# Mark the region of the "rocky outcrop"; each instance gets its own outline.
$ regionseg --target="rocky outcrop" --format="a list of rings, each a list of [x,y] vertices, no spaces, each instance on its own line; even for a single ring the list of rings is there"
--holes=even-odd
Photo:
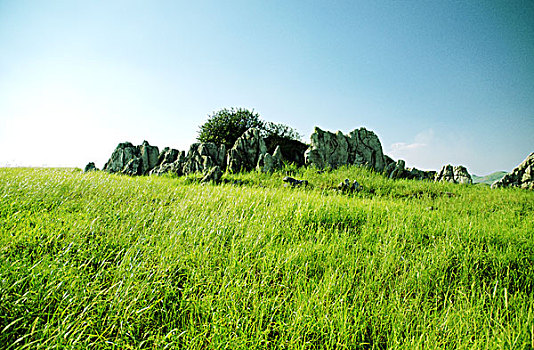
[[[233,147],[228,151],[227,166],[228,170],[235,173],[242,171],[250,171],[256,168],[259,158],[267,153],[266,145],[258,130],[254,128],[248,130],[241,136],[237,139]]]
[[[146,140],[140,146],[135,146],[129,142],[121,143],[117,146],[108,162],[104,166],[103,170],[112,173],[122,173],[133,176],[138,175],[146,175],[157,164],[159,153],[157,146],[151,146]]]
[[[157,164],[159,156],[159,152],[158,147],[149,145],[148,141],[144,141],[141,146],[139,146],[140,157],[141,161],[141,175],[147,175]]]
[[[283,164],[283,158],[281,152],[280,147],[276,147],[276,148],[272,156],[268,153],[259,156],[258,162],[256,168],[259,171],[266,173],[270,173],[277,169],[282,168]]]
[[[156,167],[150,171],[150,175],[162,175],[166,173],[173,173],[179,176],[183,175],[183,165],[186,159],[184,151],[180,151],[166,147],[163,149],[158,158],[158,163]]]
[[[526,189],[534,190],[534,151],[519,165],[511,172],[505,175],[501,180],[497,181],[491,186],[492,188],[507,187],[516,187]]]
[[[273,154],[278,147],[283,155],[283,160],[289,163],[293,163],[300,167],[305,165],[304,154],[308,147],[309,146],[300,141],[284,138],[277,135],[268,135],[264,140],[267,147],[267,152]]]
[[[159,164],[149,173],[152,175],[161,175],[167,173],[173,173],[179,176],[195,173],[204,173],[217,166],[222,171],[225,167],[225,145],[219,146],[213,143],[195,143],[191,145],[187,155],[183,152],[166,148],[159,156]]]
[[[405,168],[405,161],[401,159],[396,162],[387,162],[389,163],[385,169],[384,174],[391,179],[404,179],[427,180],[434,180],[436,173],[435,171],[425,171],[414,168]],[[392,158],[385,156],[390,159]]]
[[[472,184],[472,179],[466,168],[463,166],[453,166],[449,164],[444,166],[443,166],[441,170],[435,175],[435,182],[447,182],[465,184]]]
[[[405,171],[406,173],[405,165],[405,161],[403,160],[399,160],[395,163],[391,163],[386,170],[386,171],[389,175],[387,176],[391,179],[398,179],[405,178]]]
[[[84,174],[85,173],[93,171],[98,171],[98,167],[97,169],[94,162],[90,162],[85,166],[84,170]]]
[[[218,166],[214,166],[206,172],[205,176],[203,177],[201,181],[202,183],[213,182],[218,183],[221,179],[223,173],[220,167]]]
[[[328,167],[335,168],[345,165],[352,165],[367,166],[379,172],[384,170],[386,163],[381,144],[376,134],[363,128],[357,129],[345,135],[340,131],[335,133],[324,131],[315,126],[314,132],[311,136],[311,144],[305,153],[305,161],[307,165],[313,165],[320,169]]]
[[[219,146],[213,143],[209,142],[207,143],[195,143],[191,145],[182,168],[183,174],[191,174],[197,172],[204,172],[218,165],[223,170],[225,167],[225,157],[226,149],[224,145]]]

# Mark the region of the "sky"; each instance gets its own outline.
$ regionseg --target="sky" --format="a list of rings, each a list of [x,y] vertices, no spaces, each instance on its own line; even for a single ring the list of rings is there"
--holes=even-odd
[[[253,109],[262,119],[293,126],[307,143],[315,125],[325,130],[349,132],[362,126],[378,134],[385,153],[395,159],[405,159],[407,166],[434,171],[446,164],[465,165],[472,174],[483,175],[500,170],[510,171],[534,151],[534,0],[480,1],[298,1],[277,0],[215,1],[48,1],[0,0],[0,166],[65,166],[82,168],[91,160],[101,169],[119,142],[143,143],[186,150],[195,141],[199,127],[218,109],[235,107]]]

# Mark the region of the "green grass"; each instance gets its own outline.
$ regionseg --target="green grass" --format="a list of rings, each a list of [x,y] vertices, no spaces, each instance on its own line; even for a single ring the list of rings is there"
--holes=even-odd
[[[327,348],[332,349],[531,349],[534,341],[534,192],[404,180],[394,181],[354,166],[320,174],[313,170],[286,169],[297,178],[308,179],[312,185],[301,190],[284,187],[281,179],[287,173],[224,175],[229,183],[200,185],[195,177],[127,177],[97,172],[86,174],[70,169],[0,169],[0,349],[84,349],[88,348],[131,349],[243,349],[266,348],[297,349]],[[357,194],[341,194],[333,189],[345,177],[358,180],[365,188]]]

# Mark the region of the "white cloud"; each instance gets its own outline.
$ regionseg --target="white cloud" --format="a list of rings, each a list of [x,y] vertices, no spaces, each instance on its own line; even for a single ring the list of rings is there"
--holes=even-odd
[[[427,145],[423,143],[417,143],[417,142],[409,144],[404,142],[398,142],[393,144],[392,144],[390,148],[391,148],[392,152],[401,152],[407,150],[411,150],[426,147]]]
[[[393,159],[404,159],[408,166],[426,170],[437,170],[446,164],[463,165],[469,167],[469,160],[476,158],[469,138],[464,135],[445,133],[437,133],[432,129],[428,129],[420,132],[409,142],[405,141],[401,141],[391,144],[387,152]]]

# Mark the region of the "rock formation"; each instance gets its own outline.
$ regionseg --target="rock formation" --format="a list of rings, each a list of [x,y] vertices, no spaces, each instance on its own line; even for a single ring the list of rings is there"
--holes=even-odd
[[[141,145],[135,146],[129,142],[121,143],[117,146],[108,162],[104,166],[103,170],[112,173],[116,173],[120,172],[129,175],[145,175],[156,165],[159,154],[159,149],[155,146],[150,146],[148,142],[144,141]]]
[[[233,172],[250,171],[256,168],[259,158],[267,153],[266,145],[258,130],[254,128],[248,130],[241,136],[237,139],[233,147],[228,151],[227,166],[229,171]]]
[[[283,166],[283,158],[281,152],[280,147],[276,147],[275,151],[274,151],[273,155],[266,153],[259,156],[258,162],[256,168],[259,171],[267,173],[273,172],[274,170],[279,169]]]
[[[201,181],[202,183],[213,182],[218,183],[222,177],[223,173],[220,167],[218,166],[214,166],[206,172],[205,176],[203,177]]]
[[[453,166],[449,164],[444,166],[443,166],[441,170],[435,175],[435,182],[447,182],[465,184],[472,184],[472,179],[466,168],[463,166]]]
[[[94,162],[90,162],[85,166],[84,170],[84,174],[85,173],[92,171],[98,171],[98,167],[97,169]]]
[[[360,191],[361,189],[361,187],[359,183],[355,180],[351,183],[349,179],[345,179],[344,181],[338,184],[338,190],[344,193],[349,192]]]
[[[293,163],[300,167],[305,165],[304,154],[308,147],[309,146],[302,142],[301,141],[283,138],[277,135],[268,135],[264,140],[267,147],[267,152],[274,155],[276,148],[280,148],[280,150],[283,155],[283,159],[289,163]]]
[[[491,186],[492,188],[507,187],[516,187],[526,189],[534,190],[534,151],[519,165],[511,172],[505,175],[501,180],[497,181]]]
[[[197,172],[204,172],[218,165],[223,170],[225,167],[225,157],[226,149],[224,145],[217,146],[216,144],[209,142],[207,143],[195,143],[191,145],[182,168],[183,174],[191,174]]]
[[[307,165],[314,165],[320,169],[327,167],[335,168],[345,165],[352,165],[367,166],[379,172],[383,171],[386,163],[381,144],[376,134],[363,128],[357,129],[345,135],[340,131],[335,133],[324,131],[315,126],[314,132],[311,136],[311,144],[305,153],[305,161]]]
[[[183,165],[185,162],[185,152],[174,149],[170,149],[167,147],[163,149],[158,158],[158,162],[156,167],[150,171],[150,175],[162,175],[170,172],[175,174],[179,176],[183,175]]]

